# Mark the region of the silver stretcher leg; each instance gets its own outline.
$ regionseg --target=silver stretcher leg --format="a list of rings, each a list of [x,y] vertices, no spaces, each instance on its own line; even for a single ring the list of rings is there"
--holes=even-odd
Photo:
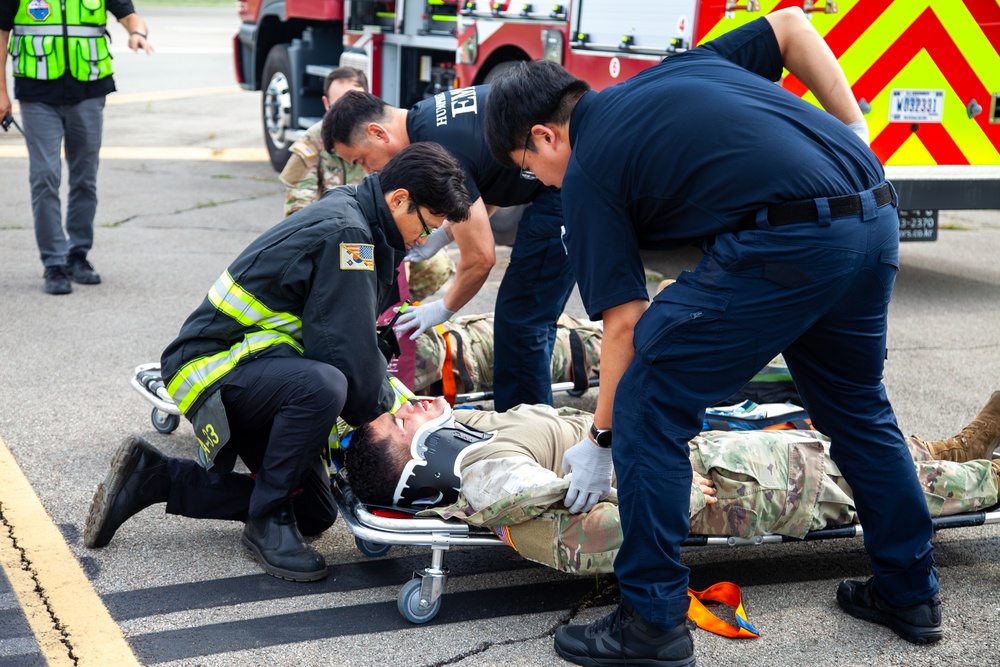
[[[444,592],[448,571],[443,565],[444,553],[448,548],[447,546],[433,546],[432,551],[432,561],[430,565],[422,570],[413,572],[413,579],[402,587],[397,598],[397,607],[401,614],[408,620],[414,623],[424,623],[435,617],[440,609],[442,596]]]
[[[130,382],[131,386],[154,406],[151,415],[151,421],[154,429],[161,433],[168,434],[174,431],[179,426],[181,413],[167,391],[161,376],[160,365],[156,363],[148,363],[136,367]]]

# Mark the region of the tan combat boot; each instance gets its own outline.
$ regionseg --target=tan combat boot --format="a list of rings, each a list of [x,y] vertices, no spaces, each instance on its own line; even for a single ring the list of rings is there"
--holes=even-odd
[[[1000,391],[995,391],[987,403],[974,420],[959,433],[949,439],[930,441],[921,441],[934,459],[961,462],[983,459],[991,460],[993,452],[1000,444]]]

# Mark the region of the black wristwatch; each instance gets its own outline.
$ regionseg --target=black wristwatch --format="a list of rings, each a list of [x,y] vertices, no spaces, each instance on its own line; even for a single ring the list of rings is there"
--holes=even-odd
[[[598,429],[593,423],[590,429],[590,433],[593,439],[600,448],[611,448],[612,442],[612,433],[611,429]]]

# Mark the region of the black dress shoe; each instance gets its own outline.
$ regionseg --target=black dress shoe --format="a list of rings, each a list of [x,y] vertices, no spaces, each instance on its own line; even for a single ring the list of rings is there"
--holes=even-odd
[[[897,607],[886,602],[876,590],[871,578],[865,582],[854,580],[844,580],[839,586],[837,592],[837,600],[840,607],[850,615],[860,619],[888,626],[900,637],[915,644],[935,643],[944,637],[941,625],[940,600],[937,596],[913,606]]]
[[[72,281],[81,284],[93,285],[101,283],[101,278],[84,255],[73,253],[67,257],[66,273]]]
[[[152,504],[168,501],[170,482],[167,472],[167,457],[137,435],[127,439],[119,449],[112,462],[110,471],[95,493],[88,515],[84,535],[84,542],[87,547],[98,548],[108,544],[119,527],[129,518]]]
[[[555,650],[563,658],[573,663],[590,667],[617,666],[641,666],[692,667],[696,664],[690,632],[685,623],[666,632],[648,624],[627,601],[622,600],[618,608],[607,616],[588,625],[570,625],[557,628],[555,635]]]
[[[321,580],[328,575],[325,559],[317,551],[306,545],[296,523],[291,507],[291,502],[289,501],[265,517],[247,519],[242,537],[242,543],[268,574],[283,579],[302,582]]]
[[[63,266],[50,266],[45,268],[44,275],[44,291],[49,294],[58,295],[72,293],[72,286]]]

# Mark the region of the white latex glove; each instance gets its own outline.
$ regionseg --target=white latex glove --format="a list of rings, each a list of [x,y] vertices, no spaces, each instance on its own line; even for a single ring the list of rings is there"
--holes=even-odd
[[[404,258],[407,262],[417,262],[426,260],[433,256],[441,249],[448,245],[451,241],[446,230],[439,227],[431,232],[425,239],[423,244],[416,244],[408,251]]]
[[[863,118],[862,120],[852,122],[847,124],[847,127],[858,135],[863,140],[866,145],[870,145],[870,137],[868,127],[866,122]]]
[[[572,514],[589,511],[596,503],[609,495],[611,487],[612,469],[612,449],[597,446],[588,436],[565,452],[561,466],[565,474],[572,473],[569,490],[567,492],[565,502]]]
[[[427,329],[447,321],[455,313],[445,306],[443,299],[419,306],[409,306],[406,311],[401,314],[395,326],[397,331],[404,332],[412,328],[416,330],[409,336],[409,340],[415,340]]]

